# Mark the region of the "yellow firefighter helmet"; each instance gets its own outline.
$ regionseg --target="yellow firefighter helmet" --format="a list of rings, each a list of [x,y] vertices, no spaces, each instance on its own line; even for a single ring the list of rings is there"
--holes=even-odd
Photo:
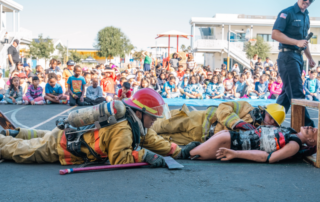
[[[284,122],[286,114],[285,109],[283,106],[275,103],[274,104],[270,104],[265,107],[259,107],[260,109],[264,109],[275,121],[279,126]]]

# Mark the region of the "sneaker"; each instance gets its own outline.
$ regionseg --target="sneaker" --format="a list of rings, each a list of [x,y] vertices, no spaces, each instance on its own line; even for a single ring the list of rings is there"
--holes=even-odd
[[[28,101],[24,101],[24,104],[27,105],[30,103]]]
[[[69,102],[66,100],[60,100],[59,103],[62,104],[67,104]]]
[[[189,99],[189,96],[186,95],[186,99]]]
[[[47,105],[48,104],[49,104],[53,103],[49,100],[46,100]]]
[[[35,102],[35,105],[42,105],[46,103],[43,101],[38,101],[40,102]]]
[[[16,104],[18,105],[20,105],[24,102],[20,101],[17,101]]]

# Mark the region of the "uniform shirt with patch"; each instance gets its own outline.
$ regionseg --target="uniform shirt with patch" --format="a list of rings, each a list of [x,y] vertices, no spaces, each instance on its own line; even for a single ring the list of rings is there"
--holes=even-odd
[[[290,38],[297,39],[295,40],[300,40],[305,39],[308,34],[308,31],[310,27],[309,13],[307,9],[304,13],[303,13],[297,3],[295,5],[281,11],[278,16],[274,25],[273,30],[278,30]],[[279,49],[282,48],[286,48],[296,50],[300,49],[298,48],[300,47],[294,45],[290,45],[279,43]]]

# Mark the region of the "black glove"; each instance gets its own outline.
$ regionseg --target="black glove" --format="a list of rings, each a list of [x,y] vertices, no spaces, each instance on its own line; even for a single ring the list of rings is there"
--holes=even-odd
[[[153,168],[160,167],[166,167],[166,165],[165,161],[163,157],[155,153],[145,149],[145,153],[144,156],[143,161],[149,163]]]
[[[239,122],[234,128],[236,129],[245,130],[255,130],[256,128],[251,124],[247,123],[243,121]]]
[[[178,155],[177,158],[180,159],[188,159],[190,156],[190,151],[201,144],[200,142],[192,142],[190,143],[184,147]]]

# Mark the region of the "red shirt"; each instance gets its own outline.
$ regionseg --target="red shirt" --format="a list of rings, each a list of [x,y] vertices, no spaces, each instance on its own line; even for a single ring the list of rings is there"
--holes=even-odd
[[[131,90],[130,90],[126,93],[126,97],[129,98],[131,97]],[[119,89],[118,94],[119,99],[120,98],[122,94],[122,89]]]
[[[181,80],[183,77],[185,73],[184,71],[181,72],[177,71],[177,77]]]
[[[100,81],[100,85],[105,93],[110,93],[115,94],[115,87],[116,83],[112,77],[107,77],[109,78],[104,78]]]

